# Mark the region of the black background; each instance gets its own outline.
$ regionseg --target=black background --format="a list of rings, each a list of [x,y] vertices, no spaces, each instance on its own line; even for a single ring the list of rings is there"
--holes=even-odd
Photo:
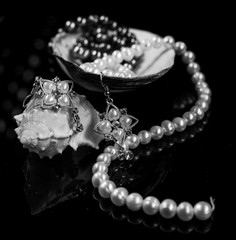
[[[134,236],[144,233],[148,236],[153,235],[160,239],[181,237],[183,239],[210,239],[221,234],[228,235],[232,229],[234,221],[235,165],[234,149],[235,145],[234,138],[235,121],[232,115],[234,111],[234,90],[231,86],[234,79],[226,76],[230,70],[226,53],[230,47],[226,44],[229,34],[226,27],[230,21],[223,22],[217,12],[205,9],[203,6],[173,11],[156,9],[150,7],[128,9],[117,6],[116,10],[101,8],[85,8],[77,14],[65,14],[57,16],[47,16],[37,15],[14,17],[0,17],[1,36],[0,45],[0,69],[1,89],[0,134],[1,140],[0,183],[1,215],[7,225],[13,227],[23,224],[23,229],[35,229],[43,233],[46,227],[56,232],[77,233],[79,238],[83,234],[107,237],[130,234]],[[45,78],[51,78],[57,75],[62,79],[67,78],[47,50],[47,44],[67,19],[75,19],[79,14],[86,17],[91,14],[104,14],[124,25],[147,30],[162,35],[172,35],[177,40],[184,41],[190,50],[196,53],[197,59],[213,93],[211,107],[203,120],[182,134],[176,134],[169,138],[165,138],[159,143],[153,143],[136,151],[139,158],[126,175],[137,179],[127,185],[132,189],[145,194],[157,183],[151,193],[161,198],[172,198],[178,202],[185,200],[193,203],[200,200],[209,201],[210,195],[215,198],[216,210],[212,220],[205,225],[194,221],[191,234],[181,233],[182,226],[178,221],[164,222],[158,219],[158,226],[151,228],[145,227],[143,214],[132,215],[128,212],[117,212],[126,216],[121,221],[113,219],[109,203],[95,200],[90,180],[91,176],[90,169],[99,152],[91,149],[81,149],[75,153],[70,149],[52,160],[46,159],[40,160],[34,155],[29,155],[27,150],[23,149],[13,131],[16,125],[12,117],[23,110],[22,101],[31,88],[34,77],[39,75]],[[168,73],[155,83],[130,93],[113,94],[114,102],[120,107],[128,107],[129,113],[139,118],[140,122],[133,132],[145,129],[166,119],[170,119],[183,113],[182,105],[188,109],[194,99],[194,89],[191,84],[184,65],[176,58],[176,64]],[[77,85],[74,89],[81,94],[85,94],[94,107],[101,112],[105,106],[102,94],[92,93]],[[55,204],[63,197],[75,197],[59,204]],[[68,188],[62,187],[67,180],[72,182]],[[167,175],[159,182],[161,174]],[[46,208],[54,202],[55,206]],[[127,169],[127,164],[121,169]],[[118,180],[120,175],[114,175]],[[6,220],[10,216],[10,223]],[[145,221],[151,222],[152,218]],[[1,225],[2,231],[5,225]],[[79,180],[75,181],[77,175]],[[54,198],[53,202],[48,200]],[[182,144],[182,139],[186,139]]]

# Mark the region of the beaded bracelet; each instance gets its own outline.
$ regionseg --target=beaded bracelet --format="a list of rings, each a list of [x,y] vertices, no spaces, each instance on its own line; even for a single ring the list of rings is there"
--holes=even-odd
[[[215,208],[214,202],[212,198],[210,200],[211,204],[204,201],[200,201],[193,206],[187,202],[183,202],[177,205],[175,201],[171,199],[166,199],[161,202],[154,196],[149,196],[144,199],[139,193],[129,193],[127,189],[123,187],[116,187],[115,183],[109,180],[108,169],[110,162],[120,157],[120,148],[126,153],[130,154],[129,149],[133,149],[137,148],[139,144],[147,144],[152,140],[160,140],[164,135],[168,136],[172,135],[175,131],[179,132],[184,131],[186,127],[194,124],[196,120],[200,120],[204,117],[204,113],[208,110],[211,98],[211,91],[206,83],[204,74],[200,72],[200,66],[195,61],[195,55],[192,51],[187,51],[186,45],[182,42],[175,42],[172,37],[168,36],[160,41],[160,39],[146,40],[142,41],[142,45],[131,46],[131,49],[138,49],[143,51],[152,47],[158,47],[157,42],[167,44],[175,50],[177,54],[182,56],[183,62],[187,64],[187,70],[192,76],[192,81],[195,85],[196,90],[198,95],[198,99],[193,107],[189,111],[184,113],[182,117],[175,117],[172,121],[164,120],[160,126],[152,126],[149,131],[145,130],[140,131],[137,135],[133,134],[122,134],[123,138],[114,137],[115,145],[104,148],[104,152],[97,157],[97,161],[92,168],[93,173],[92,182],[93,186],[97,188],[100,195],[104,198],[109,198],[115,206],[121,206],[125,205],[132,211],[136,211],[143,209],[144,213],[148,215],[154,215],[159,211],[160,215],[167,219],[172,219],[176,214],[180,220],[189,221],[195,217],[200,220],[206,220],[210,218]],[[106,57],[110,61],[105,61],[106,65],[97,65],[98,61],[88,66],[81,66],[84,70],[99,74],[101,74],[101,71],[108,70],[104,74],[110,70],[108,74],[116,74],[113,70],[119,68],[121,60],[115,60],[114,55],[120,56],[116,51],[116,54],[112,54],[113,58]],[[114,104],[104,83],[102,83],[107,92],[106,92],[108,107],[112,106],[111,110],[106,112],[109,114],[112,109],[119,111]],[[122,57],[127,56],[127,52],[131,53],[130,59],[136,54],[129,49],[122,52]],[[128,128],[121,124],[121,128],[127,133]],[[125,112],[121,117],[132,117]],[[127,77],[126,68],[122,75]],[[112,119],[106,118],[107,123]],[[129,157],[123,158],[129,160]]]

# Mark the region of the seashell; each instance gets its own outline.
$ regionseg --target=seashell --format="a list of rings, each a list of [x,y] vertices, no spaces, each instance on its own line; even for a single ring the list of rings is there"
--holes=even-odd
[[[73,105],[77,107],[80,119],[83,129],[81,132],[75,132],[75,123],[72,114],[72,109],[67,107],[62,107],[58,109],[51,108],[35,107],[35,102],[37,101],[37,97],[35,96],[31,99],[23,113],[14,117],[18,126],[15,131],[18,136],[18,138],[25,148],[28,148],[30,152],[35,152],[41,157],[47,157],[51,158],[58,153],[62,153],[65,148],[69,145],[75,150],[82,145],[87,145],[97,149],[99,142],[103,139],[102,136],[94,132],[93,129],[99,120],[98,113],[86,99],[86,97],[75,93],[73,93]]]
[[[118,74],[114,76],[110,76],[104,75],[103,80],[108,86],[111,91],[129,91],[153,82],[162,76],[172,67],[174,63],[175,51],[167,44],[162,44],[160,47],[145,51],[141,57],[139,67],[134,70],[135,76],[130,75],[129,77],[125,77]],[[80,34],[79,30],[75,32],[71,32],[59,31],[49,44],[51,48],[53,54],[61,67],[68,76],[75,82],[81,86],[87,89],[94,91],[103,91],[103,88],[101,87],[99,74],[84,71],[80,66],[81,62],[76,59],[70,54],[72,49],[76,42]],[[155,34],[144,30],[135,29],[130,27],[130,32],[136,36],[137,40],[141,42],[143,40],[147,39],[151,40],[154,37],[159,37]]]

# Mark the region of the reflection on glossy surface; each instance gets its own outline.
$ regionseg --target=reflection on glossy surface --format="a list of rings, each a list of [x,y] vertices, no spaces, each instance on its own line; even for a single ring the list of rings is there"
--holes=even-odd
[[[56,157],[51,160],[47,158],[41,160],[36,154],[32,153],[29,154],[23,169],[26,181],[25,184],[25,191],[31,210],[31,214],[37,214],[48,208],[66,200],[85,194],[87,187],[87,183],[91,181],[92,172],[91,171],[92,161],[89,159],[94,159],[93,155],[95,151],[88,147],[80,147],[76,152],[69,149],[64,152],[61,156]]]
[[[88,147],[80,147],[76,152],[68,148],[63,154],[52,159],[41,159],[34,153],[29,154],[23,169],[25,177],[25,192],[33,215],[40,213],[48,208],[56,205],[61,202],[84,195],[89,187],[92,175],[92,168],[94,161],[98,155],[97,151]],[[135,156],[133,161],[120,161],[117,165],[117,161],[112,162],[112,166],[109,174],[115,182],[117,186],[128,186],[131,188],[143,189],[142,195],[147,195],[155,189],[160,183],[164,182],[171,169],[172,163],[171,157],[173,153],[169,150],[163,154],[158,156],[159,160],[154,162],[152,156],[161,152],[162,150],[170,148],[179,143],[183,143],[185,140],[193,138],[195,134],[203,130],[204,126],[208,121],[209,111],[203,120],[188,128],[183,132],[175,134],[171,137],[164,138],[159,141],[152,141],[150,144],[138,147],[133,151]],[[156,174],[150,175],[150,171]]]
[[[108,199],[101,198],[96,188],[93,193],[94,198],[99,201],[99,205],[101,210],[108,213],[112,218],[118,221],[126,221],[134,225],[141,224],[148,228],[159,228],[161,231],[169,233],[176,231],[185,234],[192,233],[190,232],[195,231],[201,233],[205,233],[209,232],[211,228],[214,221],[214,215],[206,221],[200,221],[196,219],[192,220],[189,222],[184,222],[175,217],[174,219],[164,219],[158,215],[154,216],[148,216],[140,212],[133,212],[124,207],[117,207],[112,204]]]
[[[110,172],[110,179],[118,186],[124,186],[133,189],[139,189],[139,192],[142,191],[142,195],[146,196],[153,192],[156,187],[166,180],[166,177],[171,170],[173,163],[171,159],[172,154],[170,150],[161,156],[160,152],[166,148],[171,148],[174,144],[183,143],[186,139],[195,137],[193,136],[203,130],[204,126],[207,122],[209,116],[209,112],[203,120],[197,123],[196,125],[189,128],[183,133],[174,135],[173,138],[164,139],[158,142],[152,142],[147,146],[139,147],[135,153],[135,157],[133,161],[113,162],[111,163]],[[142,224],[146,227],[151,228],[158,228],[165,232],[172,232],[176,230],[184,234],[192,232],[193,230],[201,233],[205,233],[209,231],[213,222],[214,215],[208,220],[204,222],[194,219],[189,222],[183,222],[176,217],[168,220],[163,218],[159,214],[152,216],[148,216],[143,213],[143,211],[135,212],[130,211],[126,206],[116,207],[109,199],[105,199],[100,196],[97,189],[94,189],[93,196],[99,203],[101,210],[107,212],[116,220],[126,220],[132,224]],[[156,154],[158,157],[158,161],[153,162],[152,156]],[[148,175],[154,175],[153,179]],[[149,160],[148,164],[144,163]],[[144,181],[147,184],[143,184]],[[141,159],[137,161],[140,157]]]

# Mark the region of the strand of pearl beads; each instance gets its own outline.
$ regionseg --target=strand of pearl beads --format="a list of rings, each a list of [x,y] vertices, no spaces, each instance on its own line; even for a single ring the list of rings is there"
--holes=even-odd
[[[195,204],[194,206],[188,202],[182,202],[177,205],[175,201],[171,199],[164,199],[161,203],[155,196],[148,196],[144,198],[138,193],[129,193],[127,189],[123,187],[116,187],[115,183],[109,179],[108,172],[108,168],[111,162],[112,161],[118,158],[118,149],[114,146],[109,146],[105,148],[103,153],[99,155],[92,169],[93,174],[92,181],[93,186],[97,188],[100,195],[104,198],[109,198],[115,206],[121,206],[125,205],[132,211],[137,211],[141,209],[148,215],[154,215],[159,212],[161,216],[167,219],[171,219],[176,215],[181,221],[191,221],[194,217],[200,220],[206,220],[210,218],[215,208],[213,199],[211,197],[211,204],[205,201],[201,201]],[[192,76],[192,81],[194,84],[198,95],[198,99],[193,107],[189,111],[184,113],[181,117],[175,117],[172,121],[166,120],[163,121],[160,126],[152,126],[149,131],[145,130],[140,131],[137,135],[133,134],[127,137],[123,146],[127,149],[134,149],[140,144],[147,144],[152,140],[160,140],[164,135],[171,136],[175,131],[179,132],[184,131],[187,126],[191,126],[198,120],[202,119],[209,106],[211,98],[211,91],[206,83],[204,74],[200,72],[200,67],[198,63],[194,62],[195,58],[195,54],[192,52],[187,50],[185,43],[181,42],[175,42],[172,36],[167,36],[162,40],[176,50],[177,55],[181,55],[183,62],[187,64],[187,70]]]
[[[154,48],[159,48],[164,44],[168,43],[164,41],[161,37],[157,36],[155,36],[150,40],[146,39],[142,40],[140,44],[134,44],[130,47],[122,47],[120,51],[119,50],[115,50],[111,55],[106,55],[102,58],[103,59],[99,58],[92,62],[88,62],[80,65],[80,66],[84,71],[96,74],[104,74],[104,75],[112,77],[131,78],[136,76],[135,74],[127,64],[121,65],[122,61],[126,61],[129,62],[135,57],[139,58],[138,57],[142,56],[145,51],[149,50],[153,47]]]

